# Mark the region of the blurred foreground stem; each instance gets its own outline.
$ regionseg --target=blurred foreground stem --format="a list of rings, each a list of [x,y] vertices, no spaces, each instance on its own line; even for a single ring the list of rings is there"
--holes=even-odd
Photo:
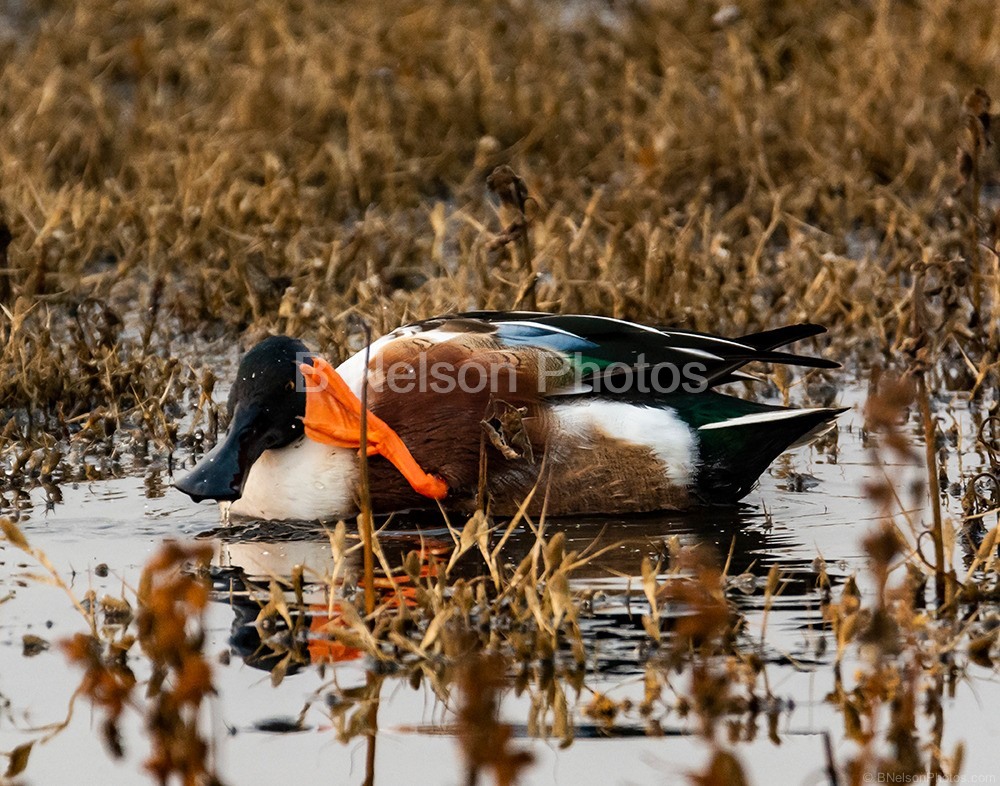
[[[936,451],[936,431],[932,415],[926,377],[929,367],[928,358],[933,356],[928,345],[930,334],[926,328],[927,320],[924,285],[924,267],[918,264],[914,277],[910,320],[911,348],[910,372],[916,382],[916,396],[923,424],[926,466],[928,475],[929,498],[933,520],[931,533],[934,549],[935,596],[938,610],[944,608],[949,599],[948,585],[946,577],[943,523],[940,502],[940,487]]]
[[[936,457],[936,439],[934,423],[931,412],[929,396],[923,370],[915,373],[917,389],[917,397],[923,423],[926,463],[928,475],[929,491],[933,519],[932,534],[934,550],[935,592],[938,610],[950,602],[946,578],[943,524],[940,503],[940,488]]]
[[[363,378],[361,397],[361,417],[359,458],[360,480],[360,513],[358,518],[359,528],[362,540],[364,585],[365,589],[365,615],[370,618],[375,608],[374,566],[373,546],[374,528],[370,494],[368,458],[367,422],[368,406],[367,396],[368,386],[367,378],[371,341],[371,331],[367,323],[364,327],[366,343],[365,352],[365,374]]]

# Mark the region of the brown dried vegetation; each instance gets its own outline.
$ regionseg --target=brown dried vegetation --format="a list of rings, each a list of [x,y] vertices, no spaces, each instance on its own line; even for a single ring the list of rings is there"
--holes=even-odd
[[[409,318],[470,307],[506,307],[531,299],[544,308],[605,313],[733,334],[807,317],[830,325],[844,346],[858,345],[867,357],[899,347],[911,328],[905,316],[913,266],[929,268],[931,322],[962,383],[992,369],[997,352],[996,260],[987,231],[996,202],[997,125],[990,120],[997,9],[977,1],[946,10],[885,3],[745,3],[733,14],[662,4],[559,8],[504,1],[478,5],[412,2],[380,14],[368,4],[271,3],[260,9],[223,2],[198,5],[103,1],[70,8],[26,1],[8,15],[0,83],[0,306],[0,411],[19,416],[0,438],[8,464],[43,478],[64,464],[57,455],[115,431],[134,430],[168,452],[175,446],[183,392],[198,397],[212,387],[185,362],[200,339],[276,330],[299,334],[336,358],[356,349],[360,334],[345,318],[360,313],[379,333]],[[499,219],[488,220],[486,176],[508,162],[521,176],[493,182],[501,201]],[[26,440],[40,456],[19,458]]]
[[[805,319],[830,325],[833,352],[850,361],[894,367],[906,375],[899,383],[875,379],[868,412],[874,441],[908,462],[917,457],[896,426],[914,396],[924,430],[931,499],[942,476],[932,391],[959,390],[976,399],[1000,382],[1000,208],[995,109],[1000,12],[996,3],[743,2],[738,6],[674,3],[571,4],[404,2],[382,11],[367,3],[259,3],[96,0],[83,5],[27,0],[0,15],[0,509],[17,508],[23,487],[95,478],[135,472],[157,479],[170,471],[175,450],[199,452],[220,428],[213,390],[235,356],[229,346],[276,330],[301,336],[334,360],[360,348],[368,325],[376,335],[406,320],[452,310],[522,306],[593,312],[733,334]],[[330,588],[327,622],[308,636],[393,663],[447,701],[456,684],[463,694],[458,715],[471,783],[486,768],[510,783],[527,760],[496,716],[497,693],[508,683],[532,696],[528,731],[570,742],[574,732],[567,694],[589,694],[586,715],[611,730],[622,716],[640,717],[654,735],[668,715],[691,716],[714,753],[695,783],[740,783],[745,777],[731,744],[753,736],[761,714],[774,738],[783,705],[768,687],[765,661],[731,600],[743,579],[675,542],[642,565],[643,626],[648,646],[644,701],[634,707],[586,686],[587,651],[578,623],[592,599],[571,580],[601,549],[574,552],[541,521],[493,522],[478,514],[454,530],[451,551],[416,550],[393,565],[374,536],[366,549],[379,568],[379,593],[369,571],[368,604],[340,597],[352,542],[343,523],[330,532],[335,570],[312,581]],[[851,651],[865,654],[867,666],[830,695],[860,753],[843,769],[852,783],[871,771],[955,773],[962,751],[941,752],[942,697],[969,662],[993,664],[997,634],[976,615],[995,597],[997,529],[983,524],[1000,502],[996,471],[992,505],[970,491],[962,533],[932,505],[933,523],[899,519],[898,483],[875,481],[868,490],[885,521],[865,542],[876,593],[866,600],[853,578],[834,588],[820,559],[816,570],[839,666]],[[106,713],[105,741],[116,748],[116,719],[138,700],[124,656],[138,639],[152,674],[145,716],[154,748],[150,772],[198,783],[215,777],[196,715],[212,689],[198,630],[207,590],[179,566],[203,554],[172,546],[148,567],[135,601],[79,599],[6,518],[4,539],[33,556],[85,615],[90,629],[62,646],[85,675],[80,691]],[[366,690],[338,697],[330,712],[340,736],[375,735],[381,675],[373,671]],[[303,634],[302,575],[256,590],[261,622]],[[292,635],[272,637],[275,682],[310,658]],[[501,551],[518,523],[536,530],[535,546],[508,565]],[[983,447],[995,460],[997,418],[982,418]],[[932,742],[922,745],[913,732],[920,711],[932,719]],[[783,589],[777,567],[767,576],[765,610]],[[9,754],[11,778],[28,766],[29,745]],[[957,543],[969,551],[965,577],[951,566]],[[770,380],[786,398],[792,381],[779,369]],[[472,578],[455,567],[472,559],[481,566]]]

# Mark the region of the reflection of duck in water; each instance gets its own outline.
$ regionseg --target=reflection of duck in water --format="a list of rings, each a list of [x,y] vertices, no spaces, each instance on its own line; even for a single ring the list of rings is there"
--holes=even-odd
[[[292,622],[292,627],[279,615],[270,616],[264,622],[260,618],[261,606],[254,596],[261,588],[248,588],[230,598],[235,615],[230,640],[232,651],[250,666],[267,671],[273,671],[280,667],[285,674],[293,674],[311,664],[346,662],[360,659],[364,653],[361,649],[352,647],[326,634],[330,627],[339,623],[340,604],[334,604],[331,615],[328,605],[322,604],[303,606],[289,605],[288,612]]]
[[[824,332],[818,325],[797,325],[731,340],[703,334],[662,330],[606,317],[480,312],[430,320],[400,328],[372,344],[367,368],[363,351],[334,369],[295,339],[272,336],[245,356],[228,399],[231,423],[226,439],[175,485],[197,501],[208,498],[231,503],[231,514],[266,519],[330,520],[356,514],[362,396],[368,400],[367,435],[373,506],[377,512],[432,506],[435,499],[454,509],[471,510],[486,492],[492,513],[512,514],[539,483],[550,515],[609,514],[686,508],[699,503],[733,502],[745,495],[777,454],[830,428],[840,409],[792,409],[755,403],[714,392],[711,388],[739,377],[741,367],[756,360],[833,369],[834,362],[777,351],[777,347]]]
[[[580,620],[581,634],[593,647],[601,669],[635,670],[637,648],[646,638],[637,604],[642,602],[641,578],[636,574],[644,556],[659,554],[669,569],[665,538],[676,536],[683,546],[707,545],[717,553],[719,563],[728,562],[738,607],[752,609],[760,605],[771,566],[781,567],[783,610],[799,610],[802,625],[821,625],[816,572],[809,560],[789,558],[786,552],[795,544],[792,532],[771,530],[760,512],[747,508],[717,508],[694,515],[682,513],[635,515],[617,519],[581,517],[550,521],[550,531],[560,531],[567,552],[603,549],[601,555],[572,573],[572,589],[592,595]],[[218,537],[213,572],[216,600],[231,604],[235,615],[231,643],[233,652],[253,667],[292,674],[309,664],[346,662],[360,658],[364,652],[333,635],[346,626],[339,596],[360,580],[360,551],[350,552],[341,573],[345,584],[335,588],[332,608],[329,585],[323,581],[335,569],[328,536],[315,525],[247,522],[221,527],[212,534]],[[416,556],[421,578],[433,577],[448,562],[455,544],[440,532],[440,515],[413,512],[379,537],[388,565],[401,566],[410,554]],[[379,605],[412,600],[416,592],[408,576],[397,570],[394,577],[399,593],[382,574],[375,577]],[[504,545],[503,558],[511,568],[529,555],[536,543],[536,534],[526,526],[512,530]],[[485,567],[475,548],[448,571],[449,584],[460,578],[471,580],[484,573]],[[280,590],[292,625],[269,605],[275,589]],[[669,614],[662,621],[665,633],[674,624]]]
[[[308,664],[334,663],[358,660],[366,653],[349,642],[349,624],[356,616],[349,601],[336,597],[343,587],[332,587],[323,580],[330,576],[334,566],[329,540],[305,540],[297,539],[260,541],[218,540],[213,564],[212,576],[216,599],[229,604],[235,613],[230,641],[233,652],[251,666],[269,671],[279,670],[292,675]],[[375,586],[380,605],[391,607],[412,602],[416,592],[409,577],[403,574],[390,579],[376,575]],[[434,575],[441,559],[447,559],[448,546],[425,541],[422,547],[410,535],[404,543],[415,550],[419,560],[419,575],[423,578]],[[301,539],[307,532],[293,530],[285,536]],[[349,582],[358,565],[348,566]]]

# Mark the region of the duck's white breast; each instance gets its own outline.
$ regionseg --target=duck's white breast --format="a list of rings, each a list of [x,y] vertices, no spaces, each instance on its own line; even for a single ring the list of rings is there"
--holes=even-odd
[[[332,520],[353,516],[356,512],[355,491],[358,479],[357,450],[328,446],[303,437],[282,449],[265,451],[251,467],[245,482],[242,496],[229,506],[229,515],[272,520]]]

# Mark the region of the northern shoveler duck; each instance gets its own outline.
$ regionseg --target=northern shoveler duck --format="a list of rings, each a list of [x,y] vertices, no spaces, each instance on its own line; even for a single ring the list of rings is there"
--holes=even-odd
[[[244,356],[228,400],[230,423],[228,435],[175,486],[197,501],[212,499],[229,504],[230,515],[267,519],[332,520],[358,513],[362,396],[367,401],[366,430],[371,503],[376,513],[437,505],[467,510],[485,502],[494,514],[512,514],[535,488],[531,507],[556,515],[653,511],[740,500],[778,454],[830,429],[841,408],[779,408],[715,392],[715,386],[747,376],[739,369],[753,361],[823,368],[838,368],[835,362],[780,351],[776,348],[825,331],[819,325],[799,324],[733,339],[660,328],[604,317],[518,312],[475,312],[436,318],[400,327],[334,368],[298,340],[278,335],[264,340]]]

